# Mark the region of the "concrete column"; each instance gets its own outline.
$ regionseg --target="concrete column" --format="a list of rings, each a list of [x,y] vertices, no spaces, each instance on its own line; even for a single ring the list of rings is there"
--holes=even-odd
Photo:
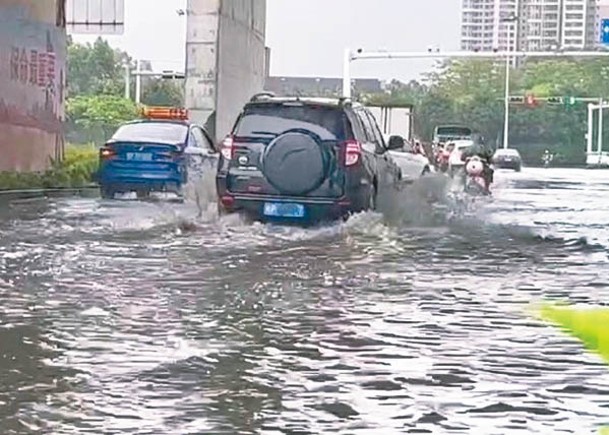
[[[203,124],[216,108],[217,58],[220,0],[187,0],[187,21],[185,83],[185,103],[190,112],[191,120]]]
[[[187,10],[186,67],[185,94],[186,106],[190,111],[192,120],[204,124],[209,120],[207,127],[216,140],[221,140],[231,129],[243,105],[255,94],[263,90],[267,70],[265,40],[266,0],[189,0]]]

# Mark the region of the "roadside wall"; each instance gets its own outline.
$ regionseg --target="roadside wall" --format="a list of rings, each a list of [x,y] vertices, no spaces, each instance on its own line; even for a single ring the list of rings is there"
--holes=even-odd
[[[48,168],[52,159],[60,159],[63,153],[64,87],[65,83],[66,43],[64,0],[0,0],[0,171],[40,171]]]
[[[265,42],[266,10],[266,0],[188,0],[188,10],[186,68],[186,104],[194,121],[205,123],[213,136],[218,140],[225,136],[231,129],[241,108],[254,94],[263,90],[267,69]]]

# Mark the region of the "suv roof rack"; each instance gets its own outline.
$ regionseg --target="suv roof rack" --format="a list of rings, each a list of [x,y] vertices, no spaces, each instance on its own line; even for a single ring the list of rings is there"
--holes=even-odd
[[[347,106],[352,104],[352,99],[347,97],[340,97],[338,101],[339,101],[339,105],[343,106]]]
[[[271,92],[262,92],[254,95],[250,100],[250,102],[254,102],[258,101],[262,99],[266,99],[273,98],[276,96],[275,93]]]

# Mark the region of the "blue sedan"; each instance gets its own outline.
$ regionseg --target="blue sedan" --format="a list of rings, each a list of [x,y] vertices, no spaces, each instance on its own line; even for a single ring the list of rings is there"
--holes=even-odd
[[[122,125],[100,151],[100,167],[98,178],[102,197],[112,199],[118,193],[136,192],[139,198],[147,197],[151,192],[163,192],[174,193],[181,197],[183,193],[183,187],[194,178],[201,175],[205,163],[209,163],[210,167],[215,167],[218,157],[213,141],[205,128],[187,121],[187,112],[181,109],[161,108],[150,108],[144,111],[145,119],[133,121]]]

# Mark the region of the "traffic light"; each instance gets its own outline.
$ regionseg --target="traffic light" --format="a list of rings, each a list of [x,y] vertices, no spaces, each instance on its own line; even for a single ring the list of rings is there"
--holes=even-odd
[[[535,106],[536,104],[536,100],[534,95],[530,94],[526,96],[526,105],[529,106]]]
[[[571,96],[563,98],[563,103],[564,101],[565,106],[569,107],[575,105],[577,101],[578,100],[574,97]]]
[[[550,104],[563,104],[563,98],[561,97],[548,97],[547,99],[547,103]]]
[[[509,101],[510,103],[519,104],[524,104],[525,102],[525,98],[522,96],[511,96],[509,97]]]
[[[173,71],[166,70],[161,73],[161,77],[164,79],[184,79],[185,77],[184,73],[177,72]]]

